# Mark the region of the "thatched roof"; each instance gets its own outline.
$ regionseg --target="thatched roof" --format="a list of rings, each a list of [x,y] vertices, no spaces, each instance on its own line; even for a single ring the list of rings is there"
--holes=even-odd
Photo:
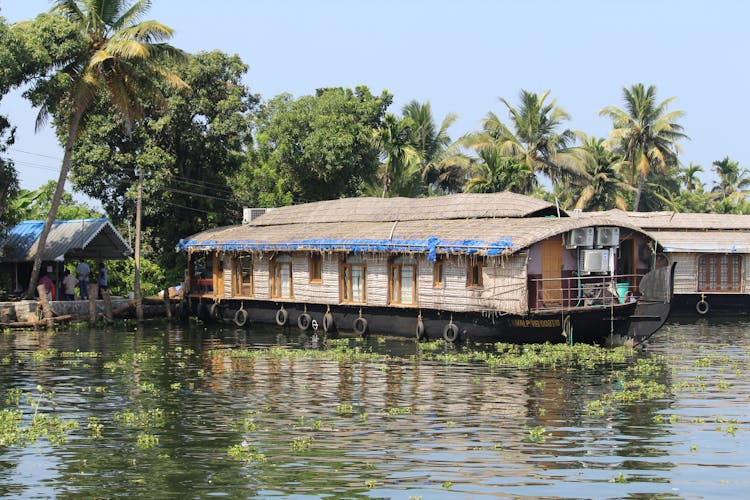
[[[586,213],[586,215],[597,215],[611,219],[626,221],[648,230],[666,230],[670,231],[693,230],[698,232],[713,231],[725,231],[729,230],[750,231],[750,215],[689,213],[681,213],[669,211],[655,212],[626,212],[616,209],[603,212]]]
[[[369,197],[332,200],[275,208],[249,223],[258,226],[283,224],[357,222],[378,222],[468,219],[478,218],[533,217],[556,215],[558,211],[555,205],[545,201],[523,195],[507,192],[485,194],[460,194],[422,198],[375,198]],[[560,215],[564,217],[568,214],[561,211]]]
[[[750,253],[750,215],[663,212],[626,212],[619,210],[584,214],[632,224],[647,230],[663,247],[663,252],[714,253]]]
[[[636,233],[643,232],[638,228],[627,223],[614,222],[604,218],[489,218],[436,220],[438,219],[376,222],[311,222],[295,223],[287,222],[276,225],[241,225],[207,230],[182,240],[177,250],[194,251],[216,250],[227,251],[287,251],[298,250],[411,252],[428,253],[432,256],[444,253],[490,255],[510,254],[528,247],[534,243],[576,228],[592,226],[617,226]]]

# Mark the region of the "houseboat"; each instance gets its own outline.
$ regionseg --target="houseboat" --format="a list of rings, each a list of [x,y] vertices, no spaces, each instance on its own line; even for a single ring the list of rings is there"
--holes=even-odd
[[[710,214],[666,212],[627,212],[612,210],[600,213],[604,218],[630,223],[642,228],[652,235],[659,244],[659,252],[652,251],[652,247],[640,249],[657,266],[675,265],[673,310],[677,312],[704,315],[712,313],[747,314],[750,310],[750,228],[750,215]]]
[[[454,342],[460,340],[524,342],[618,342],[629,338],[642,339],[654,333],[668,317],[671,293],[670,269],[651,270],[639,247],[659,244],[635,225],[598,218],[571,217],[548,202],[508,192],[488,194],[462,194],[425,198],[350,198],[276,208],[245,224],[203,231],[180,241],[177,250],[187,252],[187,298],[190,311],[204,321],[230,321],[241,327],[255,321],[311,329],[350,331],[362,336],[369,332],[423,338],[442,338]]]

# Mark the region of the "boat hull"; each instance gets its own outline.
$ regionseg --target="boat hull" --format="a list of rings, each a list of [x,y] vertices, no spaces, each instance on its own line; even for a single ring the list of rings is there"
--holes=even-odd
[[[459,313],[435,310],[421,310],[413,308],[372,307],[342,305],[332,306],[283,302],[244,300],[223,300],[216,306],[214,317],[210,315],[212,300],[191,298],[191,311],[204,321],[219,321],[232,324],[240,306],[247,312],[246,326],[253,323],[276,324],[287,327],[300,328],[300,323],[312,332],[316,326],[318,331],[323,331],[324,317],[328,310],[333,318],[333,326],[330,331],[349,332],[361,335],[364,324],[365,334],[383,334],[410,338],[437,339],[455,337],[456,341],[529,343],[552,342],[563,342],[610,343],[613,338],[625,338],[636,306],[636,302],[603,306],[594,306],[541,314],[515,315],[486,312]],[[309,315],[306,321],[299,318],[305,313]]]

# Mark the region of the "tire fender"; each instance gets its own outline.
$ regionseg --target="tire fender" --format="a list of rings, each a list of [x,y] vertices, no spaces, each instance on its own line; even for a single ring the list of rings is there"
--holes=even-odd
[[[364,336],[367,333],[368,323],[366,319],[360,316],[354,320],[353,327],[354,332],[360,336]]]
[[[244,309],[240,309],[236,311],[233,319],[235,324],[239,327],[243,327],[248,322],[249,316],[248,312]]]
[[[457,325],[453,323],[449,323],[444,327],[443,334],[444,339],[449,342],[454,343],[458,341],[459,337],[459,329]]]
[[[298,317],[297,324],[300,330],[305,331],[309,329],[311,322],[311,315],[305,312]]]

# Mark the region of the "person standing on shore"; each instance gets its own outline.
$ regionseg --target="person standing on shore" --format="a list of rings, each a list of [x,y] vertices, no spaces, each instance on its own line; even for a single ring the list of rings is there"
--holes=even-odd
[[[102,299],[102,290],[108,290],[108,273],[104,263],[100,261],[99,266],[98,279],[99,299]]]
[[[90,266],[83,260],[81,260],[76,269],[78,277],[78,281],[80,289],[80,300],[88,300],[88,293],[89,275],[91,271]]]
[[[64,277],[62,283],[64,292],[65,300],[71,301],[75,299],[75,288],[78,283],[76,277],[71,274],[70,270],[65,269],[64,273]]]

